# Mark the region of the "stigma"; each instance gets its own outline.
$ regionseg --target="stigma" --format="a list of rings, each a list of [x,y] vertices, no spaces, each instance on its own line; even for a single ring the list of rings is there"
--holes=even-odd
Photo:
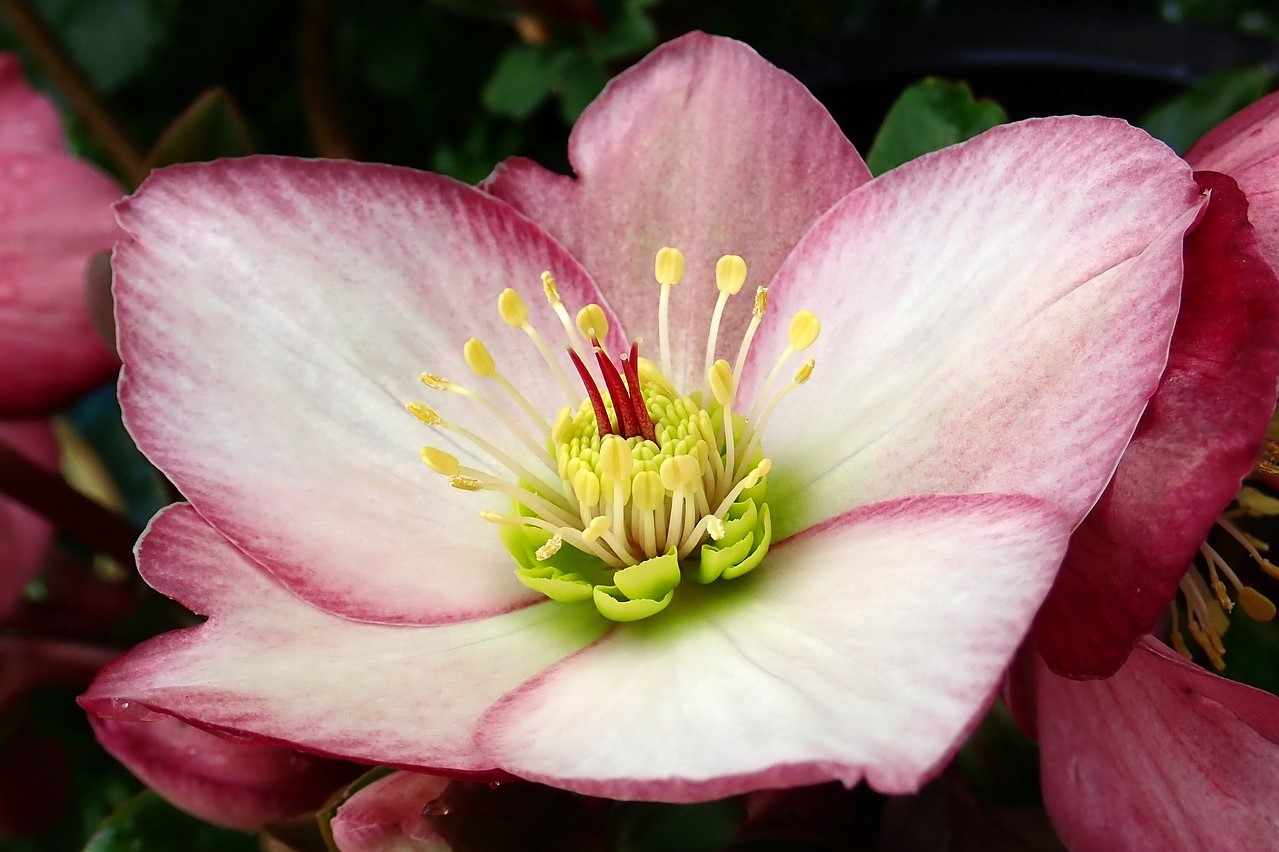
[[[709,323],[700,387],[678,387],[672,380],[669,321],[673,292],[684,278],[685,258],[677,248],[664,247],[655,255],[654,274],[658,288],[658,350],[655,361],[641,354],[639,338],[617,353],[608,350],[609,320],[600,304],[586,304],[571,314],[550,271],[541,273],[541,290],[564,335],[557,344],[547,339],[529,322],[529,306],[518,291],[508,287],[497,296],[497,314],[509,330],[526,334],[533,357],[544,363],[546,380],[560,387],[567,404],[553,412],[540,411],[518,385],[505,378],[484,342],[474,336],[462,347],[465,363],[477,381],[466,385],[426,372],[421,383],[493,414],[508,435],[484,436],[440,415],[431,404],[407,402],[406,410],[429,428],[447,431],[477,449],[491,464],[473,469],[434,445],[421,448],[421,460],[457,491],[498,494],[502,503],[479,514],[494,525],[516,564],[515,575],[524,585],[565,604],[592,601],[602,615],[617,622],[646,618],[666,608],[685,578],[704,584],[741,577],[760,565],[772,541],[772,522],[765,491],[773,462],[765,453],[762,436],[770,417],[787,396],[810,379],[816,362],[805,359],[785,382],[786,365],[815,342],[821,329],[817,317],[804,309],[790,319],[788,342],[749,403],[738,394],[743,370],[768,306],[767,289],[756,288],[751,319],[735,349],[721,356],[720,325],[727,302],[745,288],[748,267],[739,255],[725,255],[716,262],[713,281],[719,292]],[[511,438],[523,449],[513,455]]]

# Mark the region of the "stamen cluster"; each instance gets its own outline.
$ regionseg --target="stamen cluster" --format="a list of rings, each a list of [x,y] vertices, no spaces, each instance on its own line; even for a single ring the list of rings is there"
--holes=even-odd
[[[526,535],[524,539],[504,537],[521,567],[517,574],[526,584],[562,601],[593,593],[602,613],[621,621],[643,616],[664,607],[680,577],[680,565],[703,546],[696,577],[703,582],[741,574],[759,564],[771,538],[771,523],[762,490],[773,463],[763,453],[760,438],[763,427],[786,393],[809,379],[815,362],[807,360],[786,386],[768,395],[785,361],[817,340],[820,326],[812,312],[800,311],[791,322],[788,344],[760,388],[754,409],[738,410],[737,390],[753,337],[767,309],[767,290],[757,288],[752,317],[732,365],[714,356],[725,303],[746,283],[746,265],[738,255],[723,256],[716,265],[717,300],[707,341],[704,386],[682,394],[671,381],[668,321],[670,291],[683,278],[684,256],[674,248],[662,248],[655,261],[655,276],[660,287],[659,330],[661,368],[640,355],[637,340],[615,362],[605,343],[610,329],[603,308],[589,303],[571,318],[550,272],[542,273],[542,288],[567,337],[566,353],[583,390],[577,390],[539,332],[528,322],[528,307],[517,291],[507,288],[498,297],[498,314],[508,326],[523,330],[570,401],[550,423],[500,371],[488,349],[477,337],[467,341],[462,352],[470,371],[502,389],[498,398],[429,373],[420,377],[428,387],[462,396],[492,412],[532,455],[530,465],[513,457],[494,442],[449,421],[423,402],[408,403],[408,410],[429,426],[450,430],[474,445],[514,478],[463,466],[455,456],[433,447],[423,447],[422,460],[458,490],[499,492],[513,501],[512,512],[482,511],[483,518]],[[589,559],[566,562],[560,549],[566,544]]]

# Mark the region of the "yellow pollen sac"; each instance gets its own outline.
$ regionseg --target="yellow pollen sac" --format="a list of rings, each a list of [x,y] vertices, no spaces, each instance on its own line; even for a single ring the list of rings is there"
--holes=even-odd
[[[582,308],[576,316],[576,326],[586,339],[594,338],[602,340],[608,335],[609,325],[601,305],[591,303]]]
[[[708,373],[708,380],[715,399],[721,406],[729,405],[733,397],[734,391],[732,366],[725,360],[719,359],[712,366]]]
[[[452,384],[450,381],[443,377],[428,373],[423,373],[418,377],[422,384],[434,390],[449,390]]]
[[[663,507],[666,494],[660,474],[651,470],[645,470],[635,474],[631,485],[632,503],[640,511],[657,511]]]
[[[473,477],[457,474],[448,476],[449,485],[460,490],[474,492],[481,490],[482,484],[479,480]]]
[[[747,275],[747,268],[744,260],[739,255],[723,255],[716,263],[716,285],[718,290],[729,295],[735,295],[741,290],[745,283]]]
[[[548,271],[541,272],[541,279],[544,293],[548,301],[554,306],[562,304],[556,281],[552,274]]]
[[[609,519],[605,516],[597,516],[591,520],[583,531],[583,537],[586,541],[591,542],[598,540],[602,535],[608,531],[611,525]]]
[[[793,381],[794,385],[801,385],[807,382],[811,376],[815,366],[815,359],[807,359],[794,374]]]
[[[820,324],[818,319],[811,311],[801,310],[793,316],[788,332],[788,339],[791,347],[796,351],[802,351],[812,345],[818,337],[820,332]]]
[[[572,486],[575,494],[580,502],[587,506],[595,506],[600,502],[601,492],[601,485],[600,478],[592,471],[584,468],[578,470],[572,479]]]
[[[528,307],[518,292],[511,288],[506,288],[498,296],[498,311],[501,318],[506,324],[514,328],[521,328],[528,320]]]
[[[757,288],[754,299],[753,310],[753,315],[758,318],[763,316],[767,308],[767,288],[762,286]]]
[[[420,452],[422,460],[433,470],[445,476],[453,476],[459,473],[460,464],[457,458],[448,453],[429,446],[423,446]]]
[[[628,480],[632,472],[633,462],[632,454],[629,446],[625,440],[614,434],[605,438],[600,447],[599,470],[604,489],[612,490],[614,483],[624,480]]]
[[[701,476],[701,467],[696,458],[690,455],[680,455],[664,460],[659,469],[659,473],[663,487],[673,493],[684,488]]]
[[[555,534],[547,543],[535,551],[535,556],[538,561],[544,561],[555,555],[561,548],[563,543],[563,539],[559,534]]]
[[[672,286],[678,284],[682,278],[685,266],[685,259],[683,254],[679,249],[666,246],[659,249],[655,259],[655,277],[658,283],[665,286]]]
[[[411,402],[406,405],[407,411],[412,414],[419,420],[429,426],[435,427],[440,425],[443,421],[435,411],[429,406],[423,403],[417,402]]]
[[[483,343],[477,338],[472,337],[464,345],[464,358],[469,368],[478,375],[485,378],[492,376],[496,371],[495,363],[491,355]]]
[[[1246,614],[1252,619],[1259,622],[1268,622],[1274,619],[1276,612],[1276,605],[1269,599],[1252,587],[1246,586],[1237,590],[1238,602]]]

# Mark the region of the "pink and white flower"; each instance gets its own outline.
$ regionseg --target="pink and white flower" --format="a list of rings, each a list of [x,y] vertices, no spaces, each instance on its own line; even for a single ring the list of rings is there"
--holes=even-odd
[[[0,171],[5,185],[0,207],[0,417],[46,412],[67,403],[85,391],[106,381],[118,367],[118,360],[93,326],[85,293],[85,271],[91,255],[109,248],[119,235],[110,207],[122,194],[115,183],[92,166],[66,153],[60,121],[52,105],[23,79],[17,58],[0,54]]]
[[[191,501],[160,513],[139,545],[140,571],[154,587],[209,618],[203,625],[150,640],[104,672],[80,701],[95,715],[142,720],[176,716],[201,727],[356,760],[458,775],[505,773],[603,797],[689,801],[833,779],[900,793],[929,779],[980,714],[1051,583],[1071,533],[1104,488],[1164,367],[1180,294],[1182,236],[1201,210],[1189,169],[1157,141],[1117,120],[1045,119],[1000,128],[872,180],[831,118],[797,82],[737,43],[696,33],[666,45],[612,83],[582,117],[569,140],[574,179],[508,161],[479,190],[436,176],[382,166],[260,158],[164,169],[118,210],[127,237],[115,254],[123,409],[137,443]],[[588,380],[574,387],[564,358],[541,357],[525,326],[544,344],[559,323]],[[614,377],[584,337],[617,354],[642,337],[661,363],[624,357]],[[768,297],[731,298],[748,274]],[[813,358],[778,387],[795,350]],[[745,555],[706,557],[745,539]],[[417,370],[438,394],[422,404]],[[543,281],[551,303],[527,307]],[[698,429],[703,450],[675,444]],[[444,480],[414,467],[419,452]]]

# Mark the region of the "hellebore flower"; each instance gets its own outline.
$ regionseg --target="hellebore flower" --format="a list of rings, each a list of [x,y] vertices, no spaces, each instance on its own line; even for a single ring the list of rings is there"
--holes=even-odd
[[[58,407],[111,377],[119,362],[95,329],[90,316],[85,291],[85,271],[91,255],[109,248],[119,235],[110,207],[122,194],[111,179],[65,151],[59,119],[50,102],[32,90],[21,75],[18,61],[12,55],[0,55],[0,173],[4,179],[4,193],[0,205],[0,416],[44,412]]]
[[[117,211],[128,237],[115,251],[122,408],[137,443],[191,501],[160,513],[138,547],[145,579],[209,620],[145,643],[105,670],[80,701],[91,713],[141,720],[175,716],[201,727],[367,762],[455,774],[506,773],[597,796],[688,801],[833,779],[905,792],[932,775],[983,709],[1054,576],[1070,533],[1102,491],[1163,369],[1180,293],[1182,235],[1202,206],[1188,168],[1159,143],[1120,121],[1069,117],[1008,125],[873,180],[827,114],[796,81],[733,41],[693,34],[666,45],[612,83],[582,117],[569,140],[575,178],[555,176],[523,160],[501,165],[480,191],[441,177],[381,166],[264,158],[175,167],[158,173]],[[732,297],[748,281],[769,284],[766,293]]]
[[[1037,621],[1035,637],[1043,657],[1027,650],[1012,675],[1013,711],[1040,740],[1044,803],[1068,846],[1084,849],[1254,848],[1279,828],[1272,804],[1279,794],[1279,697],[1205,672],[1191,663],[1174,605],[1171,638],[1181,657],[1147,632],[1180,590],[1185,599],[1186,628],[1214,665],[1222,669],[1224,614],[1237,606],[1257,620],[1273,619],[1275,606],[1204,541],[1215,523],[1254,554],[1257,570],[1279,574],[1222,513],[1248,474],[1274,463],[1267,450],[1256,457],[1274,407],[1279,371],[1279,285],[1272,267],[1279,258],[1279,212],[1272,199],[1279,182],[1279,126],[1273,119],[1279,100],[1272,96],[1248,108],[1207,135],[1186,156],[1200,170],[1195,178],[1213,194],[1204,218],[1187,239],[1183,305],[1166,372],[1109,489],[1076,534],[1055,587]],[[1103,680],[1071,680],[1069,675],[1099,675]]]

